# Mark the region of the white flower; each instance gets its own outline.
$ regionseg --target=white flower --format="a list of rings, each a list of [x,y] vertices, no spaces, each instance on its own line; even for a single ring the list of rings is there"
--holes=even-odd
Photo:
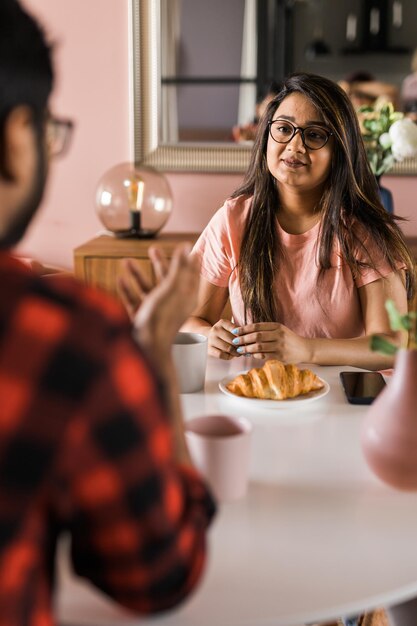
[[[388,132],[384,132],[379,138],[379,142],[380,144],[383,148],[385,150],[391,147],[392,143],[392,140],[389,133]]]
[[[389,130],[389,135],[392,141],[392,145],[391,149],[394,157],[397,161],[401,161],[405,158],[413,157],[417,156],[417,125],[412,122],[409,118],[402,118],[402,119],[395,121],[391,126]]]

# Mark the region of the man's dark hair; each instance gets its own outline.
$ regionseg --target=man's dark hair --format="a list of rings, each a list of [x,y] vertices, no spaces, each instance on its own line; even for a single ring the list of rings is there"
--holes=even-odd
[[[413,112],[413,113],[417,112],[417,99],[408,99],[404,104],[404,112]]]
[[[40,135],[49,96],[53,86],[53,71],[51,53],[51,49],[40,26],[22,7],[17,0],[0,0],[0,175],[9,178],[5,166],[4,128],[7,117],[13,108],[20,105],[28,105],[33,113],[34,126]]]
[[[370,73],[366,71],[358,70],[360,71],[355,71],[348,74],[344,77],[344,79],[347,83],[351,84],[357,82],[371,82],[376,80],[374,76]]]

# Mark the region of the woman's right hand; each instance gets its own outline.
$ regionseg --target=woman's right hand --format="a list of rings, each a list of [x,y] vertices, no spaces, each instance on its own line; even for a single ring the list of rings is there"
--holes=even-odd
[[[226,319],[221,319],[213,325],[210,330],[208,336],[208,355],[225,360],[229,360],[235,357],[241,356],[237,351],[235,346],[232,343],[235,336],[232,332],[235,327],[236,329],[236,324]]]

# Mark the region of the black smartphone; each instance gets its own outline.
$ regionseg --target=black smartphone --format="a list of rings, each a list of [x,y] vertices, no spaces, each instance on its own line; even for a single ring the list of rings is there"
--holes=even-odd
[[[386,385],[383,376],[378,372],[352,372],[342,371],[340,375],[341,382],[345,392],[346,397],[349,403],[354,404],[360,404],[369,405],[373,401]]]

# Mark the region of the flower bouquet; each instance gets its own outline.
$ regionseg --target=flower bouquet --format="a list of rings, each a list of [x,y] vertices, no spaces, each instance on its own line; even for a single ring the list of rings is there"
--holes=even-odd
[[[396,161],[401,161],[408,158],[417,156],[417,126],[401,112],[395,111],[392,104],[385,102],[374,106],[363,106],[358,109],[358,115],[367,154],[371,169],[377,179],[383,174],[391,169]]]

